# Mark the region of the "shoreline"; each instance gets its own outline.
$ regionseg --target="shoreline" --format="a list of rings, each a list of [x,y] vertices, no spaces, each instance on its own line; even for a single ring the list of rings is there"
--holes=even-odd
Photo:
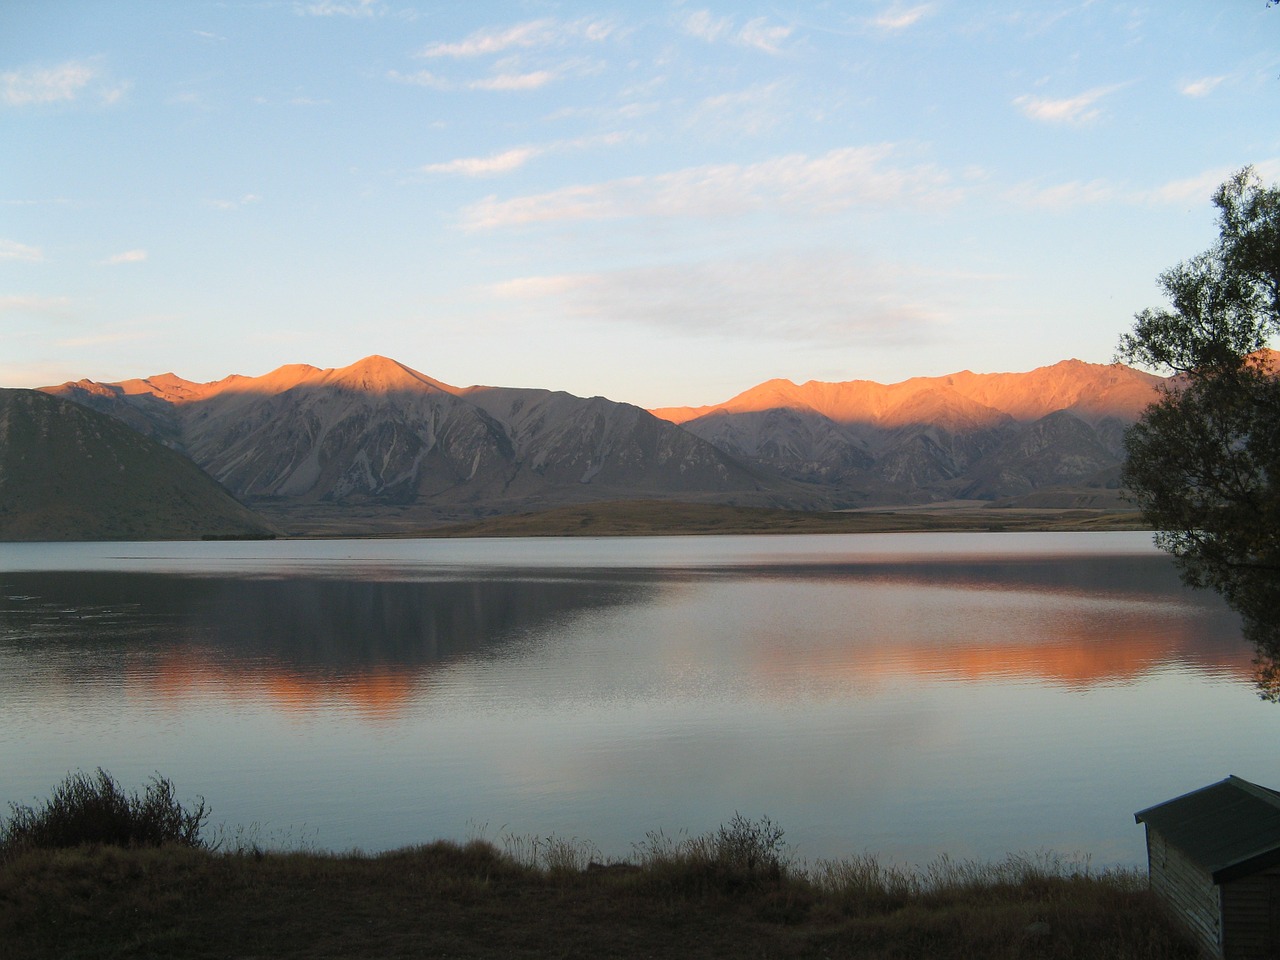
[[[269,514],[269,519],[290,532],[281,539],[359,539],[650,536],[930,532],[1021,532],[1150,530],[1137,511],[1110,508],[996,507],[982,503],[911,504],[888,507],[865,507],[835,511],[810,511],[659,500],[627,500],[595,502],[445,522],[412,518],[363,517],[345,510],[341,516]]]

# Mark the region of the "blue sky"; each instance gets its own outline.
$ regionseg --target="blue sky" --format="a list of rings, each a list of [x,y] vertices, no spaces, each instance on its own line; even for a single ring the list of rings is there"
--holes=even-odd
[[[1271,182],[1280,177],[1280,11],[1261,0],[759,3],[460,3],[371,0],[84,2],[9,0],[0,11],[0,386],[38,386],[86,377],[104,382],[171,371],[194,381],[263,374],[286,362],[338,367],[380,352],[448,383],[546,387],[651,406],[714,403],[769,378],[897,381],[915,375],[1026,370],[1071,357],[1106,363],[1136,310],[1160,304],[1156,275],[1214,240],[1213,187],[1247,163]]]

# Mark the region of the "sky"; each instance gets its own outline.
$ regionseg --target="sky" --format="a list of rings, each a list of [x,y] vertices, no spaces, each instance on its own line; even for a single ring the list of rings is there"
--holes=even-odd
[[[32,387],[85,378],[106,382],[170,372],[199,383],[299,363],[338,368],[379,353],[450,384],[543,387],[652,407],[717,403],[770,378],[834,381],[1028,370],[1070,358],[1107,364],[1137,310],[1162,304],[1157,275],[1210,246],[1215,236],[1214,187],[1249,164],[1270,184],[1280,178],[1280,12],[1262,0],[934,0],[761,3],[360,0],[6,1],[0,8],[0,387]]]

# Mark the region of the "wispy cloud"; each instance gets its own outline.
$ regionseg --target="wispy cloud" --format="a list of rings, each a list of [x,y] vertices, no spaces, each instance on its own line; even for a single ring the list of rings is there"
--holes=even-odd
[[[73,206],[73,202],[68,198],[56,198],[47,200],[25,199],[0,199],[0,206],[32,206],[51,205],[65,207]]]
[[[65,314],[71,303],[70,299],[64,296],[52,297],[33,295],[0,295],[0,314],[7,313],[22,313],[45,316],[59,316]]]
[[[1076,180],[1047,186],[1031,182],[1016,184],[1004,191],[1003,199],[1023,208],[1061,213],[1085,207],[1125,205],[1130,206],[1202,206],[1208,203],[1220,184],[1237,171],[1231,167],[1218,167],[1203,171],[1193,176],[1169,181],[1151,188],[1137,188],[1100,179],[1085,181]],[[1280,160],[1264,160],[1253,166],[1266,181],[1280,176]]]
[[[717,42],[729,35],[733,27],[733,21],[731,17],[717,17],[707,10],[700,10],[689,13],[684,19],[682,25],[685,32],[694,37],[713,43]]]
[[[0,73],[0,99],[11,107],[74,101],[91,92],[102,103],[113,103],[119,100],[128,87],[127,83],[105,81],[96,63],[91,61],[69,61],[53,67],[33,67]]]
[[[425,165],[421,168],[422,172],[432,174],[453,174],[471,177],[486,177],[510,172],[522,166],[530,160],[545,152],[544,148],[530,147],[518,147],[485,157],[460,158],[445,162]]]
[[[454,81],[425,70],[405,74],[392,70],[386,76],[393,81],[443,91],[470,90],[509,92],[534,90],[546,86],[557,78],[559,71],[539,70],[524,73],[500,73],[490,77],[465,81]]]
[[[561,45],[572,40],[583,40],[597,42],[607,39],[615,30],[614,24],[609,20],[587,18],[568,22],[547,18],[527,22],[508,27],[479,30],[456,42],[436,41],[420,50],[419,56],[426,58],[448,57],[455,58],[470,58],[495,54],[514,49],[527,49]]]
[[[477,31],[460,41],[454,42],[437,41],[424,48],[419,55],[425,58],[443,57],[466,58],[492,54],[515,48],[525,48],[541,46],[551,42],[555,34],[556,20],[544,19],[524,23],[502,29],[491,29]]]
[[[467,82],[465,88],[476,90],[511,91],[521,91],[537,89],[547,85],[556,78],[557,73],[549,70],[538,70],[524,73],[501,73],[493,77]]]
[[[53,384],[67,382],[83,374],[70,368],[64,357],[57,361],[47,361],[31,363],[8,363],[0,362],[0,383],[4,383],[7,387],[34,389]]]
[[[14,241],[0,239],[0,260],[7,260],[29,262],[42,262],[44,258],[43,253],[40,249]]]
[[[1020,207],[1031,209],[1061,212],[1072,208],[1117,202],[1124,198],[1116,187],[1101,180],[1074,181],[1048,186],[1027,183],[1015,185],[1006,192],[1006,199]]]
[[[116,254],[107,258],[101,262],[105,265],[117,265],[142,262],[148,259],[148,253],[142,249],[135,249]]]
[[[872,20],[872,25],[879,29],[896,32],[910,28],[927,17],[933,11],[933,4],[928,3],[909,7],[904,7],[896,4],[883,11]]]
[[[491,196],[464,210],[461,225],[471,230],[579,220],[604,220],[640,217],[723,217],[740,215],[765,208],[795,212],[831,212],[859,204],[907,203],[922,206],[950,206],[963,194],[946,172],[930,164],[894,164],[898,148],[888,144],[837,149],[815,157],[797,153],[749,165],[728,164],[694,167],[650,177],[631,177],[504,200]]]
[[[206,201],[209,205],[221,210],[235,210],[261,201],[261,196],[253,193],[243,194],[239,199],[230,200],[226,199],[213,199]]]
[[[432,174],[457,175],[469,177],[488,177],[513,172],[535,158],[546,155],[603,146],[613,146],[635,139],[628,134],[620,132],[562,140],[538,145],[523,145],[483,157],[468,157],[424,165],[420,169],[421,173]]]
[[[1105,97],[1119,89],[1121,85],[1093,88],[1074,97],[1057,99],[1027,95],[1018,96],[1013,102],[1026,116],[1041,122],[1074,125],[1083,125],[1095,121],[1103,114],[1098,104]]]
[[[1209,169],[1191,177],[1170,181],[1151,190],[1141,193],[1137,198],[1142,202],[1152,204],[1186,205],[1191,204],[1199,206],[1208,203],[1220,185],[1238,171],[1237,167],[1225,166]],[[1253,163],[1254,169],[1264,181],[1271,182],[1280,177],[1280,159],[1266,159]]]
[[[753,48],[768,53],[775,54],[780,52],[782,43],[791,35],[792,28],[787,26],[771,25],[766,18],[760,17],[747,22],[735,37],[735,42],[742,46]]]
[[[87,63],[71,61],[52,68],[32,68],[22,71],[11,71],[0,74],[0,85],[5,101],[11,105],[22,105],[74,100],[96,76],[96,69]]]
[[[355,18],[371,17],[385,12],[385,5],[378,0],[327,0],[318,0],[318,2],[304,3],[294,3],[295,11],[302,15],[313,16],[343,16]]]
[[[411,73],[405,73],[395,70],[390,70],[386,75],[388,79],[394,82],[425,87],[430,89],[445,90],[456,89],[456,84],[427,70],[422,70]]]
[[[732,17],[715,15],[705,9],[690,12],[679,21],[680,27],[689,35],[710,43],[727,42],[773,54],[781,52],[781,45],[792,33],[792,27],[770,23],[767,17],[753,18],[738,29]]]
[[[782,100],[783,85],[780,81],[767,84],[757,84],[743,90],[706,97],[696,105],[686,121],[686,126],[712,136],[743,134],[756,137],[775,128],[791,114]]]
[[[119,332],[108,332],[80,337],[66,338],[56,341],[55,345],[61,348],[80,348],[127,342],[133,342],[150,339],[150,335],[141,331],[121,331]]]
[[[1180,89],[1183,95],[1195,98],[1199,98],[1207,96],[1227,79],[1225,76],[1212,76],[1185,83]]]
[[[587,18],[570,21],[545,18],[505,27],[479,30],[458,41],[435,41],[417,52],[418,58],[463,60],[507,54],[490,62],[490,76],[457,80],[430,69],[407,73],[391,69],[387,74],[388,79],[442,91],[457,91],[461,90],[515,92],[537,90],[568,74],[586,74],[599,69],[600,63],[571,58],[552,63],[538,62],[534,52],[549,48],[559,50],[572,44],[597,43],[610,37],[618,29],[611,20]]]
[[[672,264],[597,273],[520,277],[491,286],[490,293],[497,298],[524,303],[528,309],[597,322],[633,323],[687,335],[726,333],[735,337],[834,344],[901,344],[925,336],[950,319],[944,292],[966,279],[955,275],[937,276],[910,266],[876,263],[872,257],[849,254],[727,259],[689,264]]]
[[[600,275],[567,275],[533,276],[516,278],[491,285],[489,289],[492,294],[503,299],[531,300],[564,295],[589,287],[598,282]]]

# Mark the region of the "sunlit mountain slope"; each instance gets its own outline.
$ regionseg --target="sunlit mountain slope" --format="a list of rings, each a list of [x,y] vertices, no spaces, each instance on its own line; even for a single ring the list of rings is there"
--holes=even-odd
[[[653,411],[748,463],[792,479],[873,491],[882,497],[887,487],[904,500],[955,497],[992,500],[1025,495],[1045,488],[1071,486],[1115,491],[1124,431],[1155,398],[1162,379],[1119,364],[1099,365],[1070,360],[1026,373],[977,374],[967,371],[941,377],[916,378],[888,385],[867,381],[795,383],[772,379],[720,404],[697,408],[666,408]]]

